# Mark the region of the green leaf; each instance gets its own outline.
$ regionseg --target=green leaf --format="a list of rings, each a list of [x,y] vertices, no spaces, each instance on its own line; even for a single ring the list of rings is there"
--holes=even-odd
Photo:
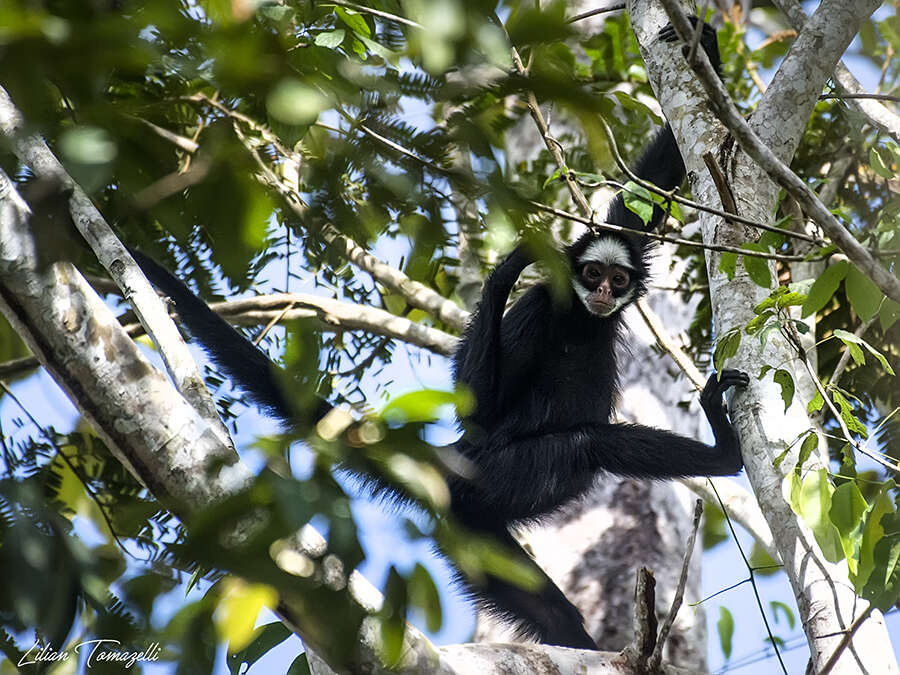
[[[379,613],[381,622],[381,657],[389,666],[397,663],[402,655],[407,603],[407,587],[405,581],[395,567],[391,566],[385,586],[384,595],[384,603]]]
[[[790,373],[783,369],[777,369],[773,376],[775,383],[779,385],[781,389],[781,395],[785,408],[785,412],[789,408],[793,400],[795,388],[794,382]]]
[[[719,637],[721,648],[726,660],[730,659],[732,651],[732,640],[734,632],[734,620],[730,611],[725,606],[720,606],[720,616],[716,625]]]
[[[428,572],[421,564],[417,563],[408,582],[408,590],[412,604],[422,610],[425,615],[427,629],[432,632],[440,631],[442,624],[442,612],[439,592],[432,578]]]
[[[783,570],[783,566],[777,563],[758,542],[754,542],[749,555],[748,560],[756,575],[768,576],[776,574]]]
[[[865,365],[865,358],[862,350],[857,344],[849,343],[847,347],[851,357],[856,365]]]
[[[581,182],[588,184],[602,184],[607,180],[602,174],[573,170],[569,169],[576,177]]]
[[[729,536],[726,530],[726,522],[724,513],[718,505],[711,502],[706,502],[703,513],[702,545],[704,550],[708,550],[727,540]]]
[[[255,638],[243,649],[227,656],[227,665],[233,675],[238,675],[241,671],[244,664],[250,667],[270,650],[281,643],[292,635],[291,631],[279,620],[260,627],[259,631]]]
[[[309,666],[307,654],[305,652],[298,655],[291,664],[287,671],[286,675],[311,675],[311,671]]]
[[[868,506],[855,481],[848,480],[834,490],[829,516],[839,533],[841,543],[851,577],[858,572],[859,550],[861,542],[861,529],[864,515],[868,511]]]
[[[876,567],[875,558],[875,546],[885,537],[885,530],[881,523],[883,516],[894,513],[894,505],[890,495],[890,490],[893,486],[893,482],[888,480],[882,487],[872,504],[866,516],[862,534],[862,541],[860,545],[859,560],[856,576],[852,579],[857,590],[861,593]]]
[[[648,117],[658,124],[663,122],[657,114],[650,107],[624,91],[619,90],[611,93],[624,108],[638,112],[643,117]]]
[[[834,295],[847,273],[850,266],[847,261],[841,261],[828,267],[815,281],[809,291],[807,297],[802,306],[801,316],[806,317],[822,309]]]
[[[470,393],[461,389],[455,392],[425,389],[418,391],[402,394],[392,399],[381,412],[380,417],[388,423],[393,425],[420,422],[433,422],[441,418],[441,407],[454,405],[461,414],[465,415],[473,409],[473,400]]]
[[[629,180],[625,185],[623,195],[625,206],[639,217],[645,225],[651,221],[653,212],[653,205],[650,192],[645,188]]]
[[[319,114],[328,107],[328,101],[320,91],[300,81],[290,78],[286,78],[275,85],[269,94],[266,101],[268,114],[282,123],[293,125],[299,125],[310,124],[316,120]]]
[[[789,290],[789,286],[779,285],[772,291],[768,297],[754,307],[754,311],[757,315],[761,314],[770,309],[778,309],[789,306],[801,304],[806,297],[805,293]]]
[[[807,413],[811,414],[812,413],[820,411],[824,405],[824,399],[821,393],[817,390],[812,400],[808,403],[807,408]]]
[[[744,268],[751,280],[759,286],[767,289],[772,287],[772,280],[769,265],[769,260],[753,256],[742,256]],[[768,247],[759,244],[751,243],[746,243],[740,247],[744,249],[761,252],[769,252]]]
[[[877,285],[856,267],[851,265],[845,280],[845,287],[851,306],[861,320],[868,321],[876,315],[881,304],[883,296]]]
[[[264,607],[275,608],[278,602],[278,595],[274,588],[264,584],[248,583],[236,578],[226,577],[226,590],[215,616],[215,624],[218,633],[223,640],[228,642],[228,651],[235,653],[241,651],[256,638],[256,631],[254,627],[258,613]]]
[[[776,624],[779,623],[779,611],[783,613],[790,629],[792,630],[795,625],[795,616],[793,610],[785,603],[778,601],[770,601],[770,605],[774,619]]]
[[[732,252],[723,252],[720,259],[719,271],[723,272],[727,277],[729,281],[733,279],[736,272],[737,254]]]
[[[869,157],[870,165],[877,175],[887,180],[891,180],[897,177],[896,176],[895,172],[887,165],[882,157],[878,148],[872,147],[869,151]]]
[[[797,465],[801,467],[818,448],[818,436],[815,431],[810,431],[807,435],[802,444],[798,456]]]
[[[854,334],[848,332],[841,329],[834,329],[834,336],[846,344],[855,362],[861,365],[865,360],[860,350],[858,356],[854,353],[853,348],[860,349],[855,345],[861,345],[873,355],[880,363],[887,373],[893,376],[895,373],[887,360],[881,352],[874,348],[867,342]]]
[[[400,54],[387,48],[375,41],[361,35],[357,35],[358,39],[362,41],[371,52],[379,56],[387,62],[391,64],[395,67],[399,67]]]
[[[741,331],[738,329],[732,329],[718,340],[716,346],[713,357],[714,365],[718,373],[723,369],[725,361],[736,354],[740,345],[741,339]]]
[[[866,427],[855,417],[851,404],[838,389],[831,389],[831,394],[833,401],[839,405],[841,418],[850,431],[857,433],[864,438],[868,438],[868,433]]]
[[[879,313],[879,321],[882,331],[886,332],[900,317],[900,304],[889,298],[885,300]]]
[[[834,489],[829,479],[827,470],[823,468],[816,471],[811,471],[802,479],[796,470],[784,478],[783,489],[793,510],[811,529],[826,559],[831,562],[837,562],[843,558],[843,552],[838,531],[829,518],[829,513],[831,506],[831,495]]]
[[[544,181],[542,186],[542,190],[546,189],[552,183],[560,178],[562,174],[562,170],[558,168]]]
[[[874,568],[864,589],[863,596],[878,609],[884,610],[890,607],[895,603],[900,592],[900,537],[897,533],[900,528],[900,514],[893,511],[884,515],[881,520],[881,525],[886,533],[890,533],[880,539],[874,546]]]
[[[341,45],[344,39],[346,34],[344,29],[336,29],[336,30],[320,33],[316,36],[314,41],[317,46],[333,49]]]
[[[751,335],[757,332],[763,328],[769,320],[776,316],[772,310],[766,310],[751,319],[747,324],[745,328],[746,332]]]
[[[773,461],[773,467],[778,468],[783,462],[791,451],[791,447],[786,447],[782,452],[777,455]]]
[[[371,38],[371,30],[368,24],[361,14],[349,9],[345,9],[341,7],[336,7],[335,12],[342,21],[355,33],[360,37]]]

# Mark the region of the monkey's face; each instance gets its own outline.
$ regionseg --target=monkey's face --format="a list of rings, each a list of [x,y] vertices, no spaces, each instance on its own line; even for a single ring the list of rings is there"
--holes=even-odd
[[[593,316],[608,317],[626,306],[634,297],[634,267],[627,247],[620,241],[614,238],[601,238],[591,243],[575,262],[573,286],[577,294],[586,308]]]

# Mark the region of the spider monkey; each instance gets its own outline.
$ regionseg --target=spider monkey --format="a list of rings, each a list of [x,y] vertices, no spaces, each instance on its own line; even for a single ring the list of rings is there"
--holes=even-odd
[[[611,422],[618,388],[616,344],[623,328],[622,309],[645,293],[651,243],[642,233],[658,226],[665,214],[657,205],[647,226],[626,207],[620,194],[612,203],[606,220],[633,230],[633,234],[587,233],[565,249],[573,270],[570,303],[555,301],[547,284],[535,285],[504,314],[507,299],[521,272],[535,260],[527,248],[520,244],[491,274],[484,285],[480,303],[453,358],[454,381],[472,391],[476,404],[473,412],[460,420],[463,433],[455,448],[476,468],[474,477],[447,476],[453,517],[466,527],[499,540],[522,563],[534,569],[543,581],[538,590],[530,591],[491,575],[479,581],[458,577],[480,604],[543,643],[585,649],[598,649],[585,627],[581,614],[511,536],[509,526],[535,521],[584,494],[600,473],[657,479],[686,476],[727,475],[741,471],[743,464],[738,438],[723,406],[723,394],[730,388],[747,386],[748,375],[731,369],[709,378],[699,400],[716,438],[713,446],[650,427]],[[182,320],[218,365],[245,390],[251,399],[288,424],[293,419],[292,408],[267,357],[197,298],[182,282],[152,260],[135,251],[135,257],[151,282],[171,298]],[[635,165],[635,174],[665,190],[675,189],[684,179],[685,168],[670,126],[663,127]],[[704,25],[701,43],[717,71],[721,64],[714,30]],[[318,419],[332,407],[324,400],[312,417]],[[659,33],[662,40],[676,40],[670,25]]]

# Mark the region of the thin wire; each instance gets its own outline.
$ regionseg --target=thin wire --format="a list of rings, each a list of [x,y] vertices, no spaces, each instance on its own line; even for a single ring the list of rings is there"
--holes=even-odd
[[[765,612],[755,578],[755,569],[750,563],[738,539],[730,517],[720,496],[712,480],[709,480],[710,485],[718,501],[739,552],[749,573],[749,578],[760,612],[761,617],[765,626],[770,642],[784,674],[788,675],[788,673],[770,625],[766,617]]]

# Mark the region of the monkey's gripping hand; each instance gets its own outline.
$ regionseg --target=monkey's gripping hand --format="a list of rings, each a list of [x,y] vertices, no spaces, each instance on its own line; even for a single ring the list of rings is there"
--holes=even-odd
[[[708,24],[704,22],[701,30],[700,43],[717,73],[719,73],[721,68],[721,59],[719,51],[715,29]],[[658,35],[659,39],[665,42],[674,42],[680,40],[671,22],[661,29]],[[699,19],[695,16],[689,18],[695,28]],[[684,55],[687,56],[689,48],[686,44],[682,50]]]
[[[732,424],[727,415],[727,411],[723,399],[724,392],[733,387],[746,387],[749,383],[749,378],[747,374],[737,370],[726,369],[721,372],[719,377],[714,373],[710,376],[700,396],[700,402],[714,433],[716,450],[724,462],[733,462],[735,466],[733,473],[739,472],[743,464],[738,436]]]

